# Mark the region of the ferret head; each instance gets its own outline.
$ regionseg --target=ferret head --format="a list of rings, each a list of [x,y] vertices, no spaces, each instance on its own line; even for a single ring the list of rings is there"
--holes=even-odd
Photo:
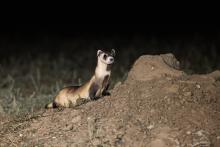
[[[110,53],[102,51],[103,50],[98,50],[97,53],[98,60],[99,60],[103,63],[109,65],[114,63],[115,50],[113,48]]]

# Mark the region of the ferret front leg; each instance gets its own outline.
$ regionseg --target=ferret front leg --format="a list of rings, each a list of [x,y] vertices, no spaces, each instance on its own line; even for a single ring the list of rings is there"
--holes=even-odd
[[[104,89],[102,93],[102,96],[110,96],[111,95],[109,91],[108,91],[110,84],[109,82]]]
[[[89,91],[89,96],[91,100],[96,100],[97,98],[97,94],[100,90],[99,89],[100,86],[98,84],[94,83],[92,83],[90,88]]]

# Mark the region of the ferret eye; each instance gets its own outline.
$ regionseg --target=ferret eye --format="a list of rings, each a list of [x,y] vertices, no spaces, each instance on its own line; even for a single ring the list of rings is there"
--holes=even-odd
[[[105,61],[107,57],[107,56],[105,53],[103,57],[104,59]]]

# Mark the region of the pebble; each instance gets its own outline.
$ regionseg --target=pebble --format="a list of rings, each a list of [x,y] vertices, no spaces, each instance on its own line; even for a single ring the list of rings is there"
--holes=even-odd
[[[198,84],[196,84],[196,87],[199,89],[202,87]]]
[[[147,126],[147,129],[151,130],[152,128],[153,130],[154,126],[153,124],[149,124],[151,125]]]

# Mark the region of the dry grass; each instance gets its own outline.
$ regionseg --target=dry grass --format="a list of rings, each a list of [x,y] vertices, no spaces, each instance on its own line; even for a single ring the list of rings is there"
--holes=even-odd
[[[78,59],[77,55],[71,58],[72,59],[62,56],[58,56],[55,58],[51,59],[50,55],[43,55],[33,58],[28,59],[26,56],[17,58],[11,57],[8,61],[4,61],[1,65],[0,80],[0,113],[17,114],[21,112],[29,112],[31,113],[38,109],[43,108],[46,103],[50,101],[57,92],[63,87],[70,85],[77,85],[81,84],[89,79],[93,74],[96,63],[96,52],[91,52],[90,57],[83,56]],[[116,74],[117,75],[113,74],[112,81],[112,85],[117,81],[122,78],[123,73],[126,72],[125,68],[116,66],[113,70],[117,70]]]
[[[143,54],[157,54],[171,52],[175,54],[177,58],[181,63],[182,68],[189,73],[197,72],[199,73],[203,72],[204,73],[220,68],[220,62],[217,53],[217,49],[214,44],[199,42],[202,44],[197,44],[196,41],[192,43],[185,43],[176,41],[175,43],[166,44],[154,39],[148,41],[135,39],[131,42],[123,42],[128,44],[126,45],[120,45],[116,38],[113,43],[111,42],[99,42],[91,41],[87,44],[85,41],[71,42],[66,41],[66,42],[59,46],[60,52],[51,54],[47,53],[24,53],[16,57],[15,55],[0,59],[0,114],[12,114],[19,115],[20,113],[27,112],[32,113],[36,110],[43,108],[46,103],[50,101],[57,92],[64,86],[81,84],[90,78],[94,71],[96,63],[96,49],[106,45],[109,48],[116,48],[117,55],[116,58],[116,62],[113,68],[113,71],[111,87],[117,82],[125,79],[129,70],[129,69],[136,58]],[[62,49],[66,49],[65,55]],[[81,48],[83,50],[79,51],[80,47]],[[210,52],[204,52],[208,50]],[[73,50],[78,50],[77,52]]]

